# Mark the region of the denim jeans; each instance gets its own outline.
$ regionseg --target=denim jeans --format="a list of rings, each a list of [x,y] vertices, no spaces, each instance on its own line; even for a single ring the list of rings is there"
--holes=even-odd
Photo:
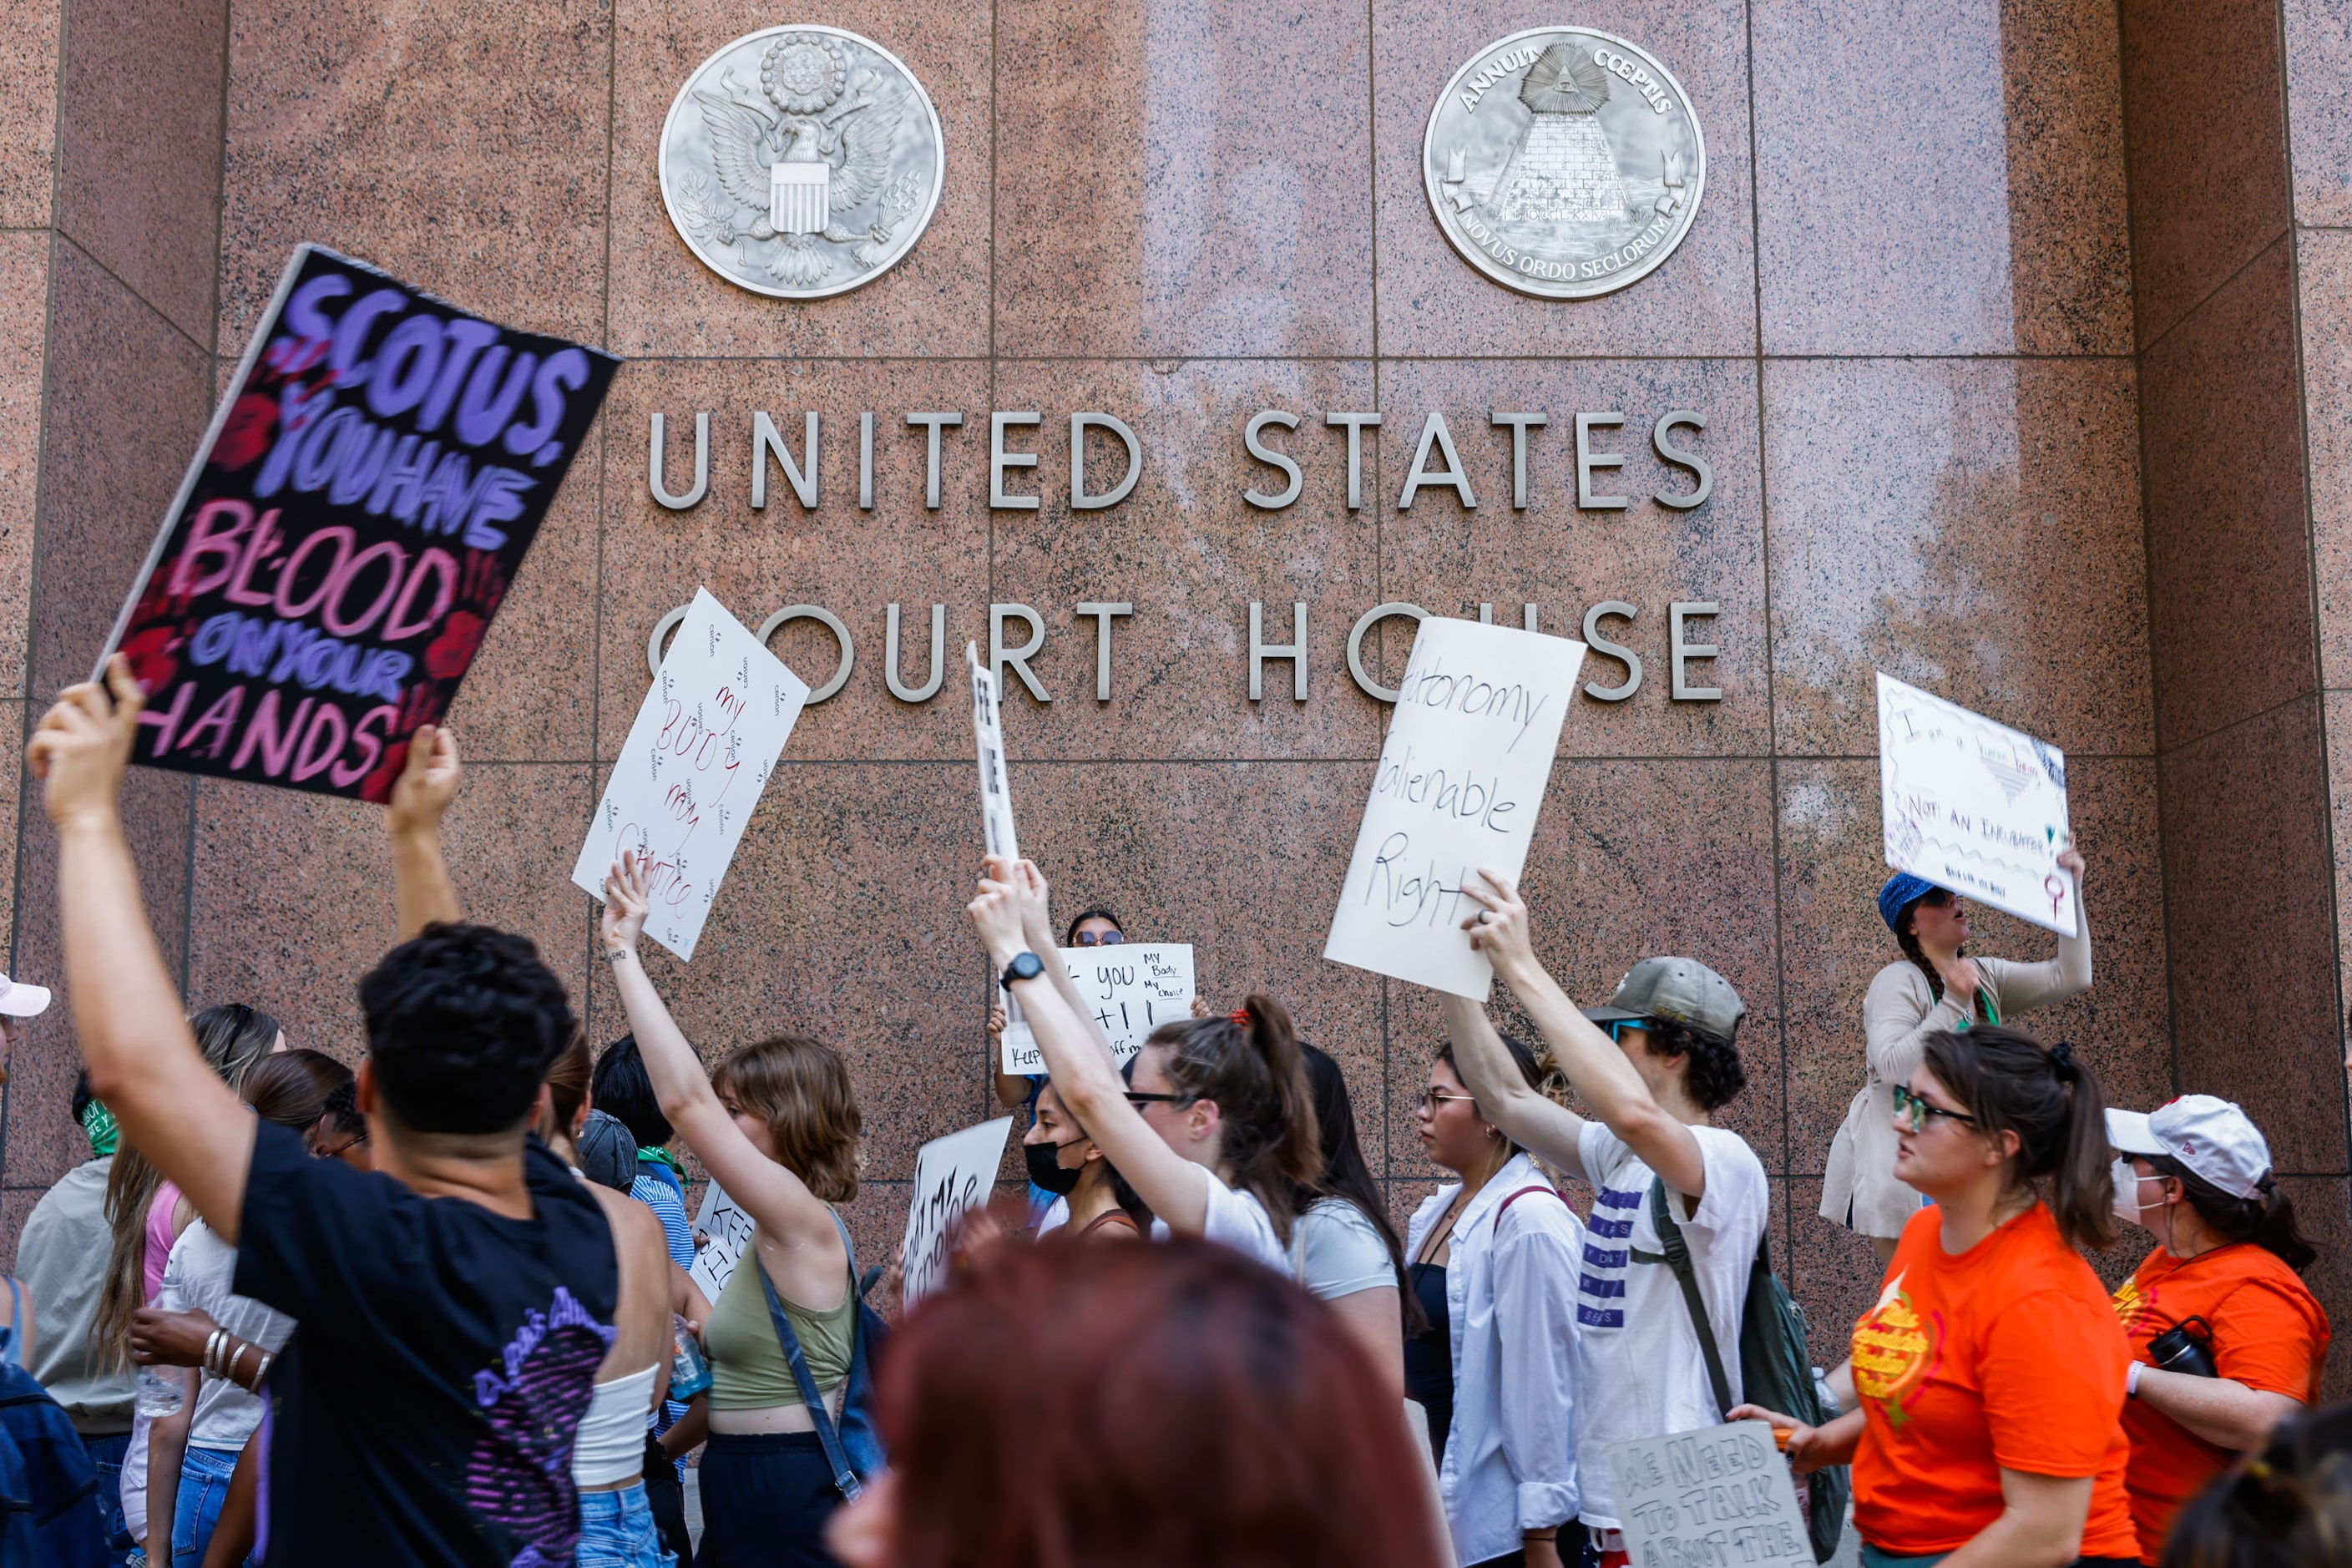
[[[100,1436],[83,1434],[83,1447],[93,1464],[96,1476],[95,1504],[100,1516],[107,1551],[104,1561],[108,1568],[121,1568],[137,1544],[128,1529],[121,1500],[121,1469],[131,1439],[128,1432]]]
[[[675,1568],[676,1560],[660,1540],[642,1481],[621,1489],[579,1493],[583,1532],[574,1558],[575,1568]]]
[[[190,1446],[185,1449],[171,1535],[171,1568],[201,1568],[205,1550],[216,1526],[239,1452]]]

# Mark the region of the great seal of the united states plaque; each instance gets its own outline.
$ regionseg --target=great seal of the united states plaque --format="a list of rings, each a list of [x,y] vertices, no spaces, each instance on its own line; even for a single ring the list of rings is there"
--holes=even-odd
[[[1424,136],[1423,179],[1439,226],[1465,258],[1493,279],[1524,292],[1551,299],[1588,298],[1625,287],[1660,266],[1688,233],[1699,206],[1705,174],[1705,143],[1687,93],[1658,59],[1623,38],[1580,26],[1535,28],[1502,37],[1474,55],[1455,72],[1432,112]]]
[[[772,27],[740,37],[716,52],[687,79],[665,120],[659,148],[659,181],[675,228],[698,258],[730,281],[761,293],[790,300],[816,300],[855,289],[885,272],[911,250],[937,207],[945,167],[941,124],[927,92],[901,59],[874,41],[839,28],[804,25]]]

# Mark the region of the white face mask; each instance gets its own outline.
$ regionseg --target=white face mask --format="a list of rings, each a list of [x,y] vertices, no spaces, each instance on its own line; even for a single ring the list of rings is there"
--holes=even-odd
[[[2137,1200],[2139,1178],[2130,1161],[2119,1158],[2111,1163],[2111,1179],[2114,1186],[2113,1213],[2116,1218],[2126,1224],[2145,1227]]]

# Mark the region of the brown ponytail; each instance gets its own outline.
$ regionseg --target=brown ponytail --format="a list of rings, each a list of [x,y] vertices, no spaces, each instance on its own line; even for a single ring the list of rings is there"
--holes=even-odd
[[[2182,1181],[2187,1200],[2206,1226],[2230,1243],[2250,1241],[2273,1254],[2299,1274],[2317,1259],[2317,1249],[2300,1232],[2293,1202],[2270,1176],[2264,1176],[2258,1197],[2239,1198],[2210,1184],[2170,1155],[2143,1156],[2158,1173]]]
[[[1162,1068],[1173,1085],[1191,1100],[1215,1103],[1223,1131],[1220,1153],[1240,1185],[1263,1204],[1281,1240],[1288,1243],[1299,1187],[1316,1181],[1322,1168],[1318,1125],[1301,1050],[1288,1012],[1269,996],[1253,993],[1231,1016],[1186,1020],[1161,1026],[1150,1034],[1146,1044],[1165,1048]]]
[[[2066,1042],[2048,1049],[2028,1034],[2003,1026],[1976,1026],[1962,1032],[1938,1031],[1925,1041],[1925,1066],[1975,1120],[1975,1131],[1989,1137],[2014,1131],[2021,1146],[2011,1162],[2012,1181],[2031,1187],[2050,1208],[2063,1239],[2071,1246],[2105,1248],[2116,1239],[2103,1091],[2094,1069],[2075,1058]]]

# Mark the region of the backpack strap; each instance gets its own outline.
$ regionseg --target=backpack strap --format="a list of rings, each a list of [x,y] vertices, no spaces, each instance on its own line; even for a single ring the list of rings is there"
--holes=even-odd
[[[1547,1184],[1537,1184],[1521,1188],[1507,1195],[1496,1207],[1495,1214],[1494,1229],[1498,1232],[1500,1221],[1504,1213],[1521,1197],[1536,1194],[1549,1194],[1558,1198],[1565,1205],[1565,1201],[1556,1189]]]
[[[19,1282],[12,1276],[0,1276],[5,1279],[11,1298],[12,1315],[6,1334],[0,1338],[0,1365],[21,1365],[22,1360],[20,1349],[22,1338],[23,1295]]]
[[[749,1252],[760,1279],[773,1328],[802,1396],[837,1489],[845,1501],[855,1501],[862,1493],[862,1485],[850,1463],[835,1422],[816,1387],[796,1332],[792,1328],[778,1294],[758,1255],[755,1243]],[[848,1283],[853,1325],[853,1366],[862,1345],[862,1318],[858,1311],[855,1253],[850,1249]],[[836,1225],[841,1227],[845,1247],[849,1246],[848,1232],[835,1211]]]
[[[1733,1405],[1719,1347],[1711,1327],[1686,1241],[1672,1214],[1664,1179],[1654,1177],[1649,1193],[1651,1215],[1664,1251],[1659,1256],[1628,1247],[1633,1261],[1647,1264],[1664,1264],[1672,1269],[1677,1280],[1703,1356],[1719,1415],[1727,1415]]]

